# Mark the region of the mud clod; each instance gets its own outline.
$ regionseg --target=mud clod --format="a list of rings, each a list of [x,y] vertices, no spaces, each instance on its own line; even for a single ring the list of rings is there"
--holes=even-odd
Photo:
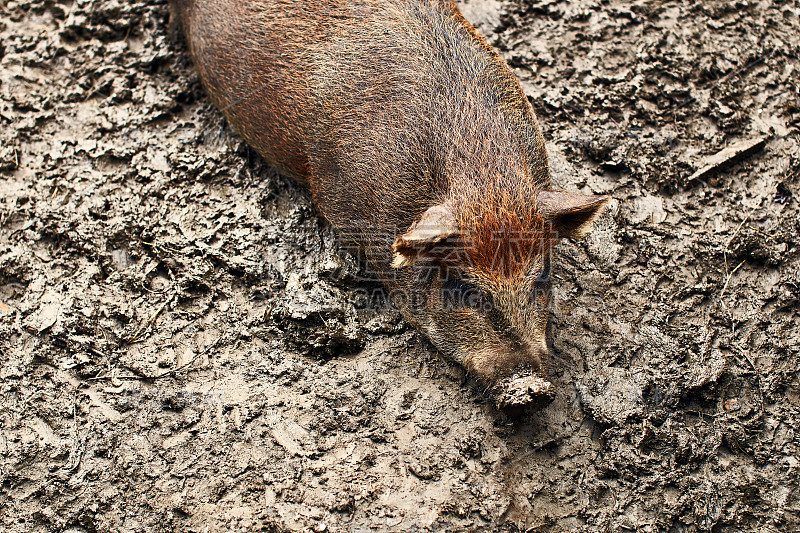
[[[538,376],[514,376],[501,382],[493,388],[493,394],[497,408],[509,414],[519,414],[524,411],[533,412],[541,410],[552,402],[555,398],[555,391],[552,383]]]

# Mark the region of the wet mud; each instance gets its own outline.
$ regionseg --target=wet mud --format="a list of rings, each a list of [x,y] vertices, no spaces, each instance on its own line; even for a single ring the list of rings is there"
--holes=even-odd
[[[597,0],[508,2],[477,0],[461,3],[464,13],[512,65],[536,110],[547,137],[556,184],[566,189],[614,196],[613,204],[586,239],[561,243],[555,252],[552,339],[554,402],[538,413],[509,419],[460,367],[445,360],[381,300],[378,287],[315,214],[306,192],[268,166],[232,132],[204,94],[162,0],[8,0],[0,4],[0,527],[9,532],[246,531],[606,531],[611,532],[800,531],[800,347],[800,142],[800,7],[796,1],[674,2]]]

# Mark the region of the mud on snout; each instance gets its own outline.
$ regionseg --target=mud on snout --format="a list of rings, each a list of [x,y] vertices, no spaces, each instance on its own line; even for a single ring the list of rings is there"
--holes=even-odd
[[[554,387],[550,381],[533,373],[517,373],[497,383],[491,390],[491,394],[498,409],[510,415],[516,415],[525,412],[534,412],[542,409],[551,403],[555,397]]]

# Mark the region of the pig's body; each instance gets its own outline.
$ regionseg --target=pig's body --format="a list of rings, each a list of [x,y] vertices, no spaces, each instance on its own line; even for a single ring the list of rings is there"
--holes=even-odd
[[[461,362],[497,391],[499,405],[542,403],[553,396],[545,379],[549,254],[553,236],[582,233],[607,199],[552,191],[544,141],[528,101],[507,66],[464,19],[453,2],[425,0],[322,1],[260,0],[174,0],[196,67],[211,98],[245,140],[278,169],[308,185],[317,208],[334,227],[361,246],[371,266],[381,275],[405,317],[429,336],[435,345]]]

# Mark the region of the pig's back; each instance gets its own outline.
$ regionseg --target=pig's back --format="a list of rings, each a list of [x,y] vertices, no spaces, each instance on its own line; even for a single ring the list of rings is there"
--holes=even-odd
[[[173,0],[184,26],[193,61],[213,101],[243,138],[278,169],[309,184],[316,206],[333,225],[343,228],[356,220],[405,227],[458,180],[461,186],[482,190],[485,182],[504,175],[545,185],[549,178],[542,138],[531,109],[514,75],[448,0],[314,0],[306,2],[286,0]]]
[[[343,11],[340,1],[247,0],[173,0],[172,5],[182,24],[193,62],[210,97],[241,136],[266,159],[285,173],[305,182],[308,176],[308,162],[304,148],[310,99],[308,79],[311,60],[315,47],[327,37],[326,21],[317,16],[315,11],[327,12],[333,21],[337,13]]]

